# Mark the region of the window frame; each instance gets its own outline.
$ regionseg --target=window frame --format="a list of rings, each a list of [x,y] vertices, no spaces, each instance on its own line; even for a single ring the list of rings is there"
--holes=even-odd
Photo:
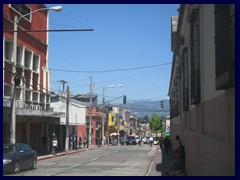
[[[194,9],[190,17],[190,48],[191,68],[191,104],[194,105],[199,104],[200,102],[201,96],[201,92],[200,69],[200,22],[199,9]]]
[[[12,4],[8,5],[10,6],[10,8],[20,15],[23,16],[24,19],[30,22],[32,21],[32,13],[31,15],[32,10],[28,5],[24,4],[14,4],[15,5],[20,5],[20,7],[21,9],[21,6],[24,6],[29,9],[29,13],[30,14],[26,16],[24,15],[29,14],[27,13],[25,14],[22,13],[21,10],[22,9],[18,10],[13,6],[13,4]]]

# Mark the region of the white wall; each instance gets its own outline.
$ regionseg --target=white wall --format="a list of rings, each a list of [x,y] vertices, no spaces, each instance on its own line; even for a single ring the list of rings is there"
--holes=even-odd
[[[70,100],[69,105],[69,125],[85,125],[86,123],[86,106],[83,105],[79,102],[75,102]],[[66,101],[62,99],[63,100],[59,100],[61,101],[51,103],[51,107],[52,107],[54,112],[62,112],[66,114]],[[62,125],[66,125],[66,116],[61,118],[60,117],[60,122]]]

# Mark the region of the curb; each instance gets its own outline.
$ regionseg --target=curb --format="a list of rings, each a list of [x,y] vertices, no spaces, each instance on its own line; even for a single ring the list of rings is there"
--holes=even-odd
[[[145,175],[146,176],[148,176],[150,174],[152,167],[153,163],[155,160],[158,154],[158,150],[161,148],[157,147],[156,151],[153,157],[152,157],[150,165],[148,171]]]
[[[57,157],[63,156],[76,153],[81,152],[87,151],[88,150],[92,150],[92,148],[88,148],[90,149],[83,149],[75,151],[73,150],[74,151],[65,152],[57,153],[57,155],[52,155],[52,154],[44,156],[41,156],[37,157],[38,162],[39,161],[52,158]]]

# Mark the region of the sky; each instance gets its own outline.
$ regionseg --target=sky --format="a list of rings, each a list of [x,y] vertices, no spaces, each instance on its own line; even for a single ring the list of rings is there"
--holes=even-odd
[[[59,5],[63,8],[61,12],[49,11],[49,29],[93,29],[93,31],[63,32],[49,32],[49,66],[51,74],[51,90],[57,92],[63,90],[63,86],[59,81],[64,79],[70,87],[71,94],[88,94],[90,91],[90,78],[92,75],[93,87],[93,92],[98,95],[98,100],[102,102],[103,94],[103,88],[105,88],[105,96],[106,102],[126,94],[128,102],[142,100],[158,101],[164,99],[168,99],[168,94],[171,71],[171,66],[173,55],[171,51],[171,16],[177,16],[178,12],[179,4],[81,4],[45,4],[48,7]],[[117,99],[118,103],[122,103],[122,99]]]

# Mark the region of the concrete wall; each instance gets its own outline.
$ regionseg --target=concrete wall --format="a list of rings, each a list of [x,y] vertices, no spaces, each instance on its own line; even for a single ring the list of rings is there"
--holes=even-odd
[[[225,94],[212,99],[203,103],[197,108],[187,113],[185,120],[192,123],[185,128],[184,136],[186,155],[186,167],[188,175],[235,175],[235,107],[235,89],[231,89]]]

